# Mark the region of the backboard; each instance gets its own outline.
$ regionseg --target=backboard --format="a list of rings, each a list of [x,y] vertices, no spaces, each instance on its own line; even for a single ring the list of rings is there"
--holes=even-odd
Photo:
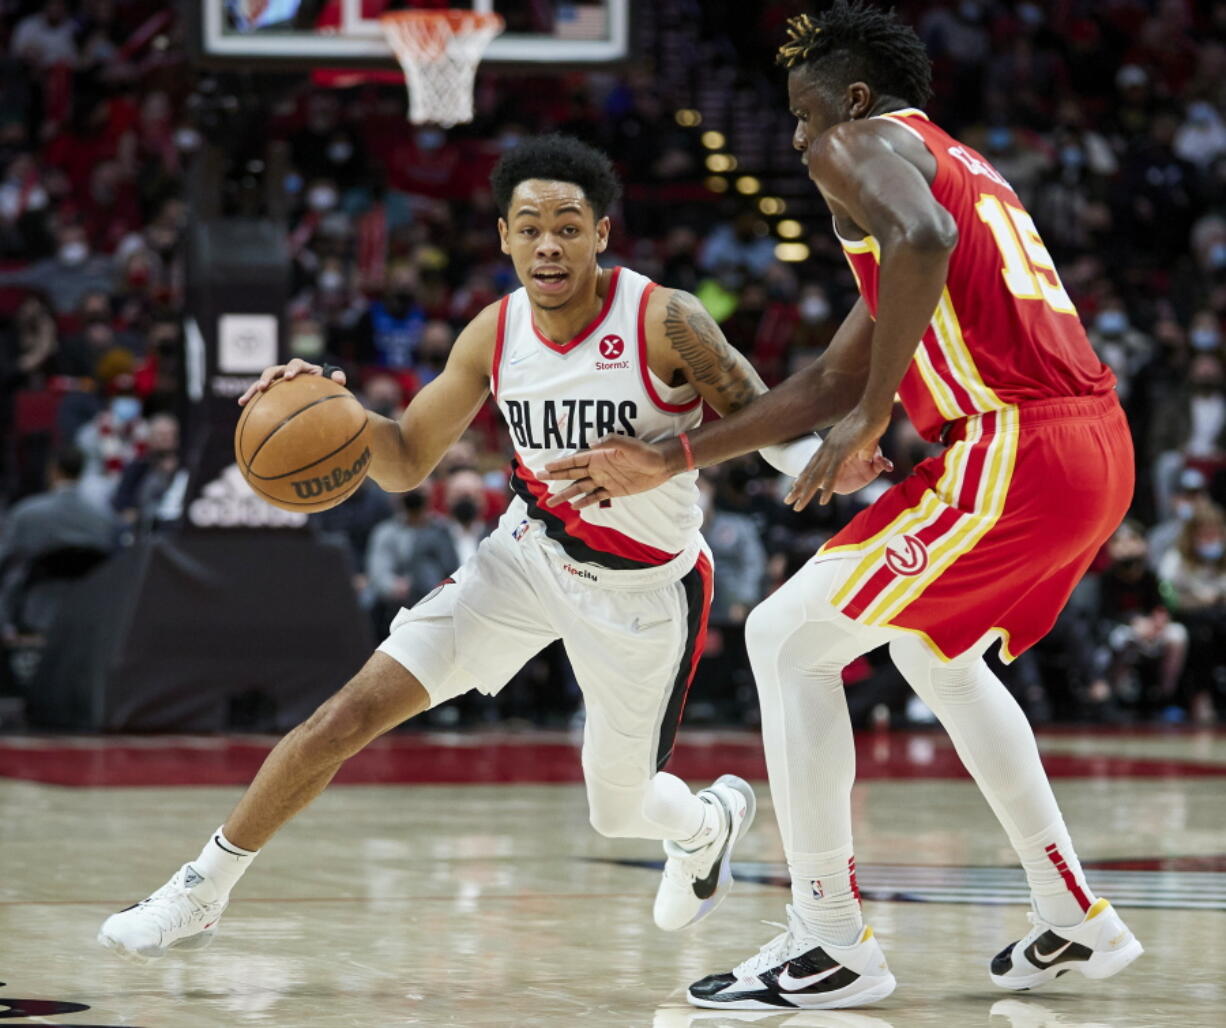
[[[223,64],[261,60],[281,65],[329,65],[395,67],[395,59],[380,29],[378,16],[386,10],[455,8],[498,13],[506,20],[506,30],[490,44],[483,61],[497,63],[578,65],[611,63],[627,58],[629,47],[629,0],[406,0],[200,0],[198,33],[200,56],[207,62]]]

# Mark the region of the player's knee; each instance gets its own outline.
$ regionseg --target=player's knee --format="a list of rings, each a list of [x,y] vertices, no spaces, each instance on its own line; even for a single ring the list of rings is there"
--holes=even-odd
[[[367,702],[343,691],[321,705],[302,727],[302,733],[306,738],[308,749],[323,760],[345,759],[362,749],[378,732],[376,713]]]
[[[790,616],[791,599],[784,595],[786,589],[781,589],[754,607],[747,616],[745,624],[745,638],[748,654],[753,661],[763,659],[777,652],[784,639],[783,625],[792,623],[794,617]]]

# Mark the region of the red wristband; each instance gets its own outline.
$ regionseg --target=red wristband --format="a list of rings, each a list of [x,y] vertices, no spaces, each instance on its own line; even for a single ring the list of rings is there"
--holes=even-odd
[[[687,472],[695,470],[695,462],[691,445],[686,432],[682,432],[678,437],[684,452]]]

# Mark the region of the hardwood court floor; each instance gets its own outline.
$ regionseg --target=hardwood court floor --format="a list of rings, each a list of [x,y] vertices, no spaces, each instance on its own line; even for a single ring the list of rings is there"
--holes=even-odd
[[[757,822],[737,854],[738,885],[716,915],[688,932],[668,936],[650,924],[657,844],[599,838],[587,825],[583,789],[571,779],[578,762],[569,737],[397,736],[379,745],[351,777],[383,784],[335,786],[275,840],[241,884],[212,949],[145,968],[123,963],[94,944],[94,934],[105,915],[144,896],[196,852],[239,793],[234,784],[189,786],[190,781],[241,781],[266,747],[266,740],[0,740],[0,1023],[183,1028],[224,1025],[313,1026],[419,1025],[676,1028],[760,1025],[766,1028],[962,1028],[1138,1028],[1226,1024],[1226,734],[1052,734],[1041,741],[1092,885],[1115,901],[1148,950],[1140,962],[1108,983],[1069,975],[1040,993],[1007,994],[986,978],[986,960],[1025,929],[1025,890],[1003,836],[971,782],[958,774],[943,734],[865,736],[856,791],[857,856],[867,915],[885,947],[900,987],[890,999],[867,1010],[782,1014],[699,1011],[684,1004],[683,985],[705,973],[729,968],[777,931],[759,920],[780,920],[786,895],[778,839],[764,782]],[[675,768],[703,785],[713,770],[761,771],[754,737],[692,734]],[[465,763],[481,777],[518,778],[517,784],[454,783]]]

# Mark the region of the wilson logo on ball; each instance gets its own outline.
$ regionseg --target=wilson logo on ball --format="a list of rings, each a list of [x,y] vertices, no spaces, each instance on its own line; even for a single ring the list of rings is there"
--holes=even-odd
[[[303,500],[308,500],[340,489],[352,481],[355,476],[359,476],[370,460],[371,452],[368,446],[349,467],[336,467],[323,475],[297,480],[292,480],[291,484],[297,497]]]

